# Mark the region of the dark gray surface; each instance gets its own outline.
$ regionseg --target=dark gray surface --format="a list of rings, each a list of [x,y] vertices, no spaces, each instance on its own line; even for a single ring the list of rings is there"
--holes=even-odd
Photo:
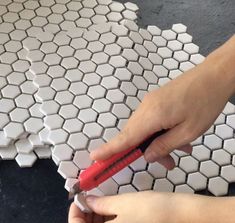
[[[192,35],[194,43],[200,46],[200,54],[206,55],[213,50],[226,41],[230,37],[235,33],[235,1],[233,0],[185,0],[132,0],[131,2],[135,3],[139,6],[140,10],[139,15],[140,17],[138,22],[140,26],[145,27],[148,25],[156,25],[162,29],[166,29],[171,28],[172,24],[177,23],[181,23],[185,24],[188,28],[188,33]],[[127,2],[130,0],[120,0],[120,2]]]
[[[140,8],[138,24],[143,27],[150,25],[156,25],[162,29],[170,29],[174,23],[182,23],[188,27],[187,32],[193,36],[193,42],[200,47],[200,53],[206,57],[211,52],[228,40],[231,36],[235,34],[235,0],[141,0],[130,0],[132,2],[137,4]],[[235,105],[235,95],[230,101]],[[121,2],[128,2],[129,0],[117,0]]]
[[[57,168],[53,161],[45,160],[38,160],[35,164],[33,168],[23,169],[19,168],[15,161],[1,161],[0,164],[0,223],[66,223],[69,203],[68,200],[68,195],[64,187],[64,180],[57,172]]]
[[[66,223],[68,203],[67,198],[67,194],[63,187],[64,183],[63,179],[57,173],[57,169],[52,161],[37,161],[33,168],[29,169],[20,169],[14,161],[4,161],[0,163],[0,223],[9,223],[13,222],[22,223]],[[194,36],[194,43],[200,46],[200,52],[204,55],[206,55],[230,37],[234,33],[235,27],[235,0],[152,0],[132,0],[140,6],[140,15],[139,24],[142,26],[151,25],[156,25],[163,29],[171,28],[172,24],[180,22],[188,26],[188,32]],[[230,194],[234,194],[234,186],[230,186]]]

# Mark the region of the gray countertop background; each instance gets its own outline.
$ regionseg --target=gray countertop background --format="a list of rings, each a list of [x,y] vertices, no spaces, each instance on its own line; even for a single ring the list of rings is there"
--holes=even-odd
[[[15,161],[0,161],[0,223],[9,223],[13,222],[22,223],[67,223],[67,212],[69,204],[66,191],[63,187],[65,182],[57,172],[57,168],[51,160],[38,160],[32,169],[20,169]],[[145,27],[148,25],[156,25],[162,29],[168,29],[175,23],[184,23],[188,28],[188,33],[192,35],[194,43],[200,46],[200,54],[206,55],[224,42],[235,33],[235,0],[144,0],[129,0],[139,5],[140,11],[139,25]],[[234,194],[235,185],[230,185],[230,195]],[[235,104],[235,98],[231,99]],[[127,2],[123,0],[119,2]],[[208,192],[200,192],[204,194]]]

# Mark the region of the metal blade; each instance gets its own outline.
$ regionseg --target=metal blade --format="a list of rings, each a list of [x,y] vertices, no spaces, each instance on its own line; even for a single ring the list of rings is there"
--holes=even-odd
[[[83,190],[80,189],[79,185],[79,181],[75,183],[74,184],[71,188],[71,192],[70,190],[68,198],[70,200],[74,198],[75,195],[81,193]]]

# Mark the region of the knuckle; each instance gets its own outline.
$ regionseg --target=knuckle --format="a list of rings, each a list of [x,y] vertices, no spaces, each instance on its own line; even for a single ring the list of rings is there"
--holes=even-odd
[[[131,137],[130,131],[128,127],[126,127],[120,132],[119,137],[119,139],[118,139],[122,145],[129,146],[130,146],[130,144],[131,140],[132,142]]]
[[[122,147],[128,145],[129,140],[128,139],[128,134],[126,129],[121,130],[113,139],[112,139],[104,145],[105,149],[112,155],[117,153]]]
[[[113,138],[109,143],[109,149],[112,153],[116,153],[118,149],[122,147],[122,146],[126,144],[127,138],[126,133],[125,135],[125,130],[121,130],[118,134],[118,135]]]
[[[161,157],[165,156],[171,152],[171,146],[164,141],[160,138],[156,140],[157,146],[153,151],[155,154],[156,155],[160,156]]]
[[[192,141],[197,137],[197,130],[195,128],[187,127],[183,129],[182,138],[184,142],[184,144],[190,143]]]
[[[118,140],[120,140],[122,142],[126,142],[127,140],[127,133],[128,135],[127,131],[128,133],[128,128],[124,128],[124,129],[120,131]]]

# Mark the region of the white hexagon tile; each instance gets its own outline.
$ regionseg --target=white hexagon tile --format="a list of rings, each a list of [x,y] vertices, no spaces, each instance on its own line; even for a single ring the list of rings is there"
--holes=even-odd
[[[39,41],[38,48],[34,50],[29,50],[27,57],[31,62],[30,72],[35,73],[34,83],[39,89],[36,95],[38,100],[42,103],[41,110],[45,115],[44,124],[49,134],[49,140],[54,146],[52,153],[52,159],[59,166],[58,171],[66,180],[65,188],[69,190],[71,185],[80,170],[90,165],[89,152],[115,135],[125,123],[130,115],[136,108],[146,92],[162,85],[203,61],[204,57],[198,53],[198,47],[192,43],[192,37],[186,33],[186,27],[181,24],[173,25],[172,29],[162,31],[155,26],[149,26],[147,30],[139,29],[137,25],[132,22],[123,22],[124,25],[99,25],[91,27],[89,32],[77,28],[67,33],[60,33],[54,36],[48,33],[39,34],[34,41]],[[192,155],[188,155],[178,151],[172,154],[177,166],[174,170],[168,171],[158,164],[148,164],[141,158],[106,182],[99,186],[93,193],[112,194],[151,189],[162,191],[171,191],[191,193],[208,188],[211,193],[219,196],[227,193],[228,183],[234,182],[234,177],[232,160],[233,150],[233,126],[229,126],[228,122],[232,123],[235,106],[229,103],[216,121],[214,127],[193,143],[194,147]],[[37,54],[44,53],[44,49],[49,50],[44,58],[33,60]],[[220,171],[221,165],[224,171]],[[59,58],[53,60],[49,58]],[[43,66],[44,71],[40,71]]]

